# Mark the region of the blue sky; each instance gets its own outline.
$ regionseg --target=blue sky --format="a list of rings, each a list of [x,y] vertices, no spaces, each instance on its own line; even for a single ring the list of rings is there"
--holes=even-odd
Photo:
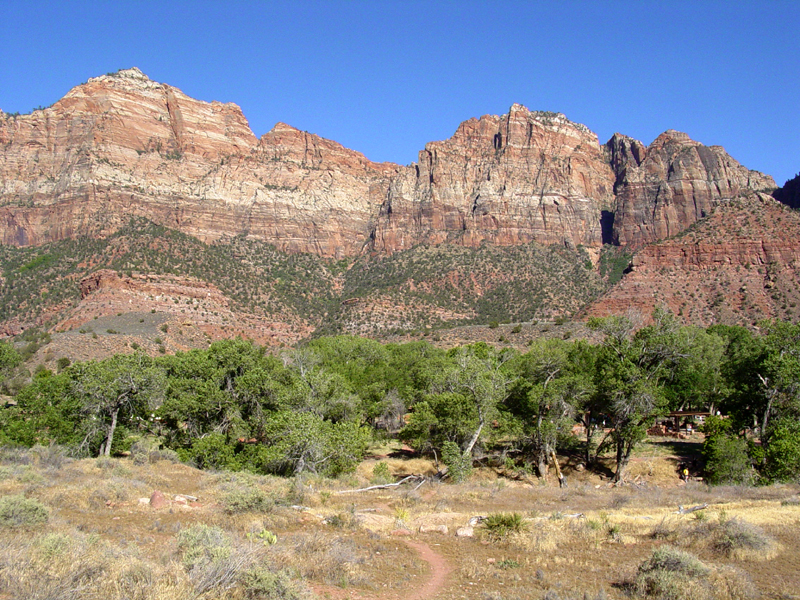
[[[474,116],[504,113],[514,101],[533,109],[559,111],[597,133],[602,144],[617,130],[648,144],[665,129],[679,129],[707,145],[721,145],[744,165],[773,175],[779,185],[800,171],[800,2],[779,0],[755,2],[651,1],[483,2],[470,1],[212,2],[197,1],[15,2],[0,0],[6,20],[0,38],[0,109],[23,112],[55,102],[72,87],[96,75],[132,66],[199,99],[235,102],[241,106],[256,135],[262,135],[278,121],[333,139],[378,161],[413,162],[426,142],[450,137],[460,122]]]

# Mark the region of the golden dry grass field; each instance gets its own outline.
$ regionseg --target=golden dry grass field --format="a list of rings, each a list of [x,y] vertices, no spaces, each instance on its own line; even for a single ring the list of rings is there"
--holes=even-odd
[[[429,598],[482,600],[635,598],[690,599],[800,598],[800,502],[797,485],[750,488],[713,487],[678,480],[674,458],[649,448],[631,466],[628,486],[612,487],[598,474],[567,469],[570,487],[560,490],[556,483],[504,477],[490,469],[478,469],[466,484],[427,483],[348,493],[374,483],[374,464],[386,463],[392,476],[433,473],[430,461],[374,457],[364,462],[355,474],[335,481],[310,477],[291,480],[238,473],[209,473],[172,461],[158,452],[124,458],[72,460],[54,448],[3,450],[0,456],[0,599],[248,599],[339,598],[401,600]],[[455,535],[477,515],[491,518],[474,526],[472,538]],[[155,489],[163,493],[166,503],[161,509],[148,503]],[[683,515],[676,510],[706,504],[707,508]]]

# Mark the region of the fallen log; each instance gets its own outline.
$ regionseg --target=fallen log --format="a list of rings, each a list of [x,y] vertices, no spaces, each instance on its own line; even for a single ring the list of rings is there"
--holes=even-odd
[[[419,482],[416,489],[428,480],[425,477],[417,475],[409,475],[397,482],[393,483],[370,486],[365,488],[349,490],[342,490],[335,493],[338,494],[342,494],[357,493],[380,489],[394,488],[402,485],[408,482]]]
[[[691,507],[686,508],[679,504],[678,510],[675,514],[687,514],[698,511],[706,509],[708,506],[707,502],[706,504],[698,505]]]

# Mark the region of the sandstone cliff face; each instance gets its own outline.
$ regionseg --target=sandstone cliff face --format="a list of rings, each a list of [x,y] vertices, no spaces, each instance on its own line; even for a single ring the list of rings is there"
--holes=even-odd
[[[533,112],[515,103],[506,115],[467,120],[449,140],[429,143],[411,167],[375,163],[339,144],[279,123],[260,139],[256,139],[237,105],[196,101],[171,86],[154,82],[135,68],[92,79],[77,87],[50,108],[15,117],[0,113],[0,242],[24,247],[81,235],[104,236],[118,229],[132,216],[141,216],[211,242],[240,234],[268,242],[283,250],[332,257],[356,256],[366,248],[389,253],[419,245],[448,242],[473,247],[485,242],[506,246],[532,242],[594,248],[611,241],[636,248],[682,231],[717,205],[746,191],[774,187],[773,179],[740,166],[719,147],[706,147],[675,131],[666,132],[646,148],[640,142],[618,135],[602,147],[593,132],[557,113]]]
[[[775,187],[774,179],[743,167],[718,146],[707,147],[692,140],[684,133],[670,130],[660,135],[647,149],[638,141],[616,133],[606,145],[608,159],[616,174],[616,207],[613,229],[615,243],[636,248],[679,233],[698,220],[708,215],[713,207],[749,191],[766,191]]]
[[[795,240],[800,227],[800,216],[765,194],[752,193],[717,206],[708,217],[681,235],[648,246],[634,256],[630,272],[615,286],[588,307],[585,316],[605,316],[622,313],[633,307],[648,316],[656,306],[666,306],[688,323],[705,326],[717,323],[752,325],[764,318],[779,318],[795,321],[800,315],[800,249]]]
[[[429,143],[419,155],[418,163],[400,173],[392,183],[388,197],[381,209],[374,235],[374,248],[390,252],[409,248],[415,245],[449,242],[473,247],[485,241],[499,245],[512,245],[535,241],[544,244],[600,246],[602,242],[601,210],[613,207],[614,175],[594,134],[583,126],[569,121],[561,114],[530,111],[516,103],[505,116],[483,116],[463,122],[450,140]]]
[[[19,117],[0,116],[0,226],[0,242],[17,245],[34,245],[78,235],[104,235],[119,228],[131,215],[142,216],[209,241],[242,234],[268,241],[285,250],[317,253],[324,256],[343,256],[360,251],[397,166],[373,163],[340,145],[280,124],[257,141],[239,108],[233,104],[207,103],[192,99],[175,88],[151,81],[136,68],[93,79],[73,89],[52,107]]]

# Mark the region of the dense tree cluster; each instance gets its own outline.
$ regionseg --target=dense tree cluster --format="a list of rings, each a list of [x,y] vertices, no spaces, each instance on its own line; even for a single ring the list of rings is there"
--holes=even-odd
[[[391,435],[447,464],[454,479],[466,476],[475,459],[492,451],[543,476],[555,450],[579,453],[590,466],[602,452],[612,451],[616,464],[615,479],[622,480],[632,453],[657,418],[675,410],[707,411],[714,415],[704,423],[707,473],[714,484],[797,480],[800,475],[800,326],[777,321],[763,323],[758,334],[740,327],[716,326],[706,329],[680,325],[670,313],[658,310],[646,326],[634,314],[593,320],[588,324],[603,336],[600,344],[554,339],[534,340],[524,354],[479,343],[446,351],[424,342],[385,345],[369,339],[345,336],[321,338],[275,356],[248,341],[237,339],[213,343],[209,348],[153,358],[139,352],[98,361],[67,365],[56,374],[43,369],[15,396],[16,405],[0,411],[0,444],[63,444],[84,455],[105,455],[124,450],[141,437],[149,437],[200,467],[290,475],[309,472],[332,476],[355,469],[375,435]],[[21,361],[11,344],[0,343],[0,377],[7,377]],[[573,425],[583,424],[584,437],[572,436]]]

